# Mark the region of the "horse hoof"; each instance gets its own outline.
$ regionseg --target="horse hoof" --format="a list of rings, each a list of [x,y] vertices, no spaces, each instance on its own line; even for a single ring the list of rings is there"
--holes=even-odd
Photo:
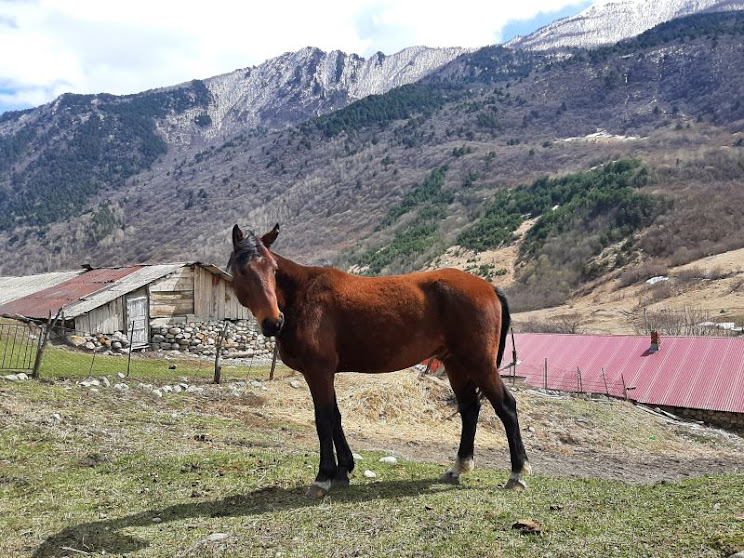
[[[459,485],[461,481],[459,476],[454,474],[452,471],[448,471],[439,478],[441,482],[446,484]]]
[[[328,493],[328,489],[318,485],[319,484],[312,484],[308,489],[305,494],[306,497],[310,499],[317,499],[315,500],[323,499]]]
[[[344,488],[348,488],[350,484],[350,482],[348,478],[334,478],[332,481],[332,487]]]
[[[511,490],[517,492],[523,491],[527,489],[527,483],[522,479],[518,479],[510,478],[504,487],[505,490]]]

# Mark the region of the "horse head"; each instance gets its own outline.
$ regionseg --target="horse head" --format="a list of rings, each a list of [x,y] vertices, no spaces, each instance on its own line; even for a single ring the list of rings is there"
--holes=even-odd
[[[232,231],[233,249],[227,266],[233,276],[233,284],[237,297],[241,304],[250,310],[260,325],[264,336],[274,336],[279,334],[284,324],[284,315],[279,309],[276,290],[276,274],[278,267],[276,260],[269,250],[279,233],[279,223],[272,230],[259,238],[251,231],[243,232],[236,223]]]

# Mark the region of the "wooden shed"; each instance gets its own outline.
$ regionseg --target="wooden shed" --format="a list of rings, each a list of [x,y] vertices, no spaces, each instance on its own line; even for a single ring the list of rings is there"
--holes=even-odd
[[[250,311],[239,303],[233,291],[231,275],[214,265],[197,262],[133,266],[132,267],[91,269],[54,286],[0,305],[0,315],[17,316],[41,320],[60,313],[67,327],[79,332],[110,334],[119,331],[129,333],[133,330],[132,346],[143,345],[149,342],[151,327],[172,324],[224,320],[240,320],[251,319]]]

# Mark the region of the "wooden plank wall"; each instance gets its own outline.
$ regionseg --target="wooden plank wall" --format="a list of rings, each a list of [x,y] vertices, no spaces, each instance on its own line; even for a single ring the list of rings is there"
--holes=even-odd
[[[194,312],[197,318],[216,320],[228,319],[230,320],[251,319],[252,315],[249,310],[239,303],[235,294],[231,283],[205,269],[197,267],[194,272],[194,279],[195,297]]]
[[[120,297],[104,305],[75,318],[75,328],[78,332],[101,333],[105,333],[110,334],[116,331],[125,331],[125,316],[124,297]]]
[[[194,269],[190,267],[184,267],[169,275],[153,282],[149,285],[150,309],[150,321],[152,326],[161,323],[170,323],[177,321],[185,321],[187,315],[193,315],[195,310],[194,291]],[[174,318],[183,318],[180,320],[174,320]]]

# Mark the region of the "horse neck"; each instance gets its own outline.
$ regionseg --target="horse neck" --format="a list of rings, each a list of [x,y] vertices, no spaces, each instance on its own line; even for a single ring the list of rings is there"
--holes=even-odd
[[[301,265],[277,254],[272,253],[277,263],[276,283],[277,297],[280,309],[286,314],[292,307],[296,298],[313,274],[313,268]]]

